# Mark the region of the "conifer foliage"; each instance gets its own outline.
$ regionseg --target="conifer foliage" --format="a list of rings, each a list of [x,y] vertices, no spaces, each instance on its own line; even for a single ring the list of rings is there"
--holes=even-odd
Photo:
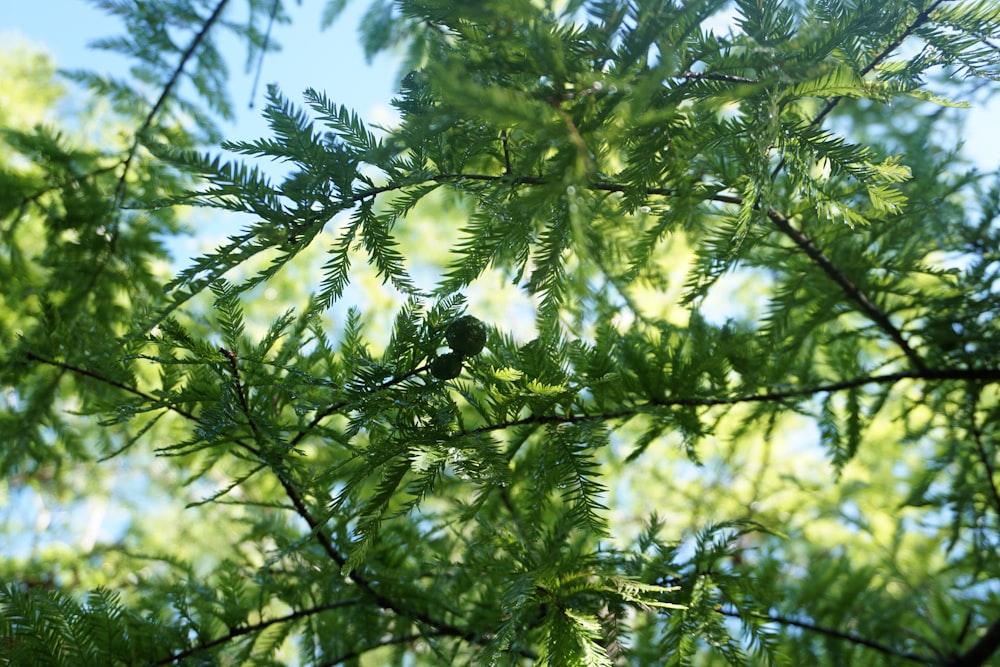
[[[263,112],[272,134],[252,140],[223,140],[212,121],[231,115],[221,39],[242,38],[252,64],[272,47],[288,17],[281,0],[146,0],[95,3],[122,20],[126,34],[96,44],[132,58],[134,82],[77,70],[65,74],[104,103],[103,123],[126,129],[103,139],[50,124],[26,126],[0,106],[4,152],[0,157],[1,468],[7,495],[28,493],[71,511],[79,497],[117,498],[127,470],[137,471],[151,497],[134,501],[120,540],[69,553],[36,549],[1,566],[0,665],[848,665],[984,665],[1000,656],[1000,317],[1000,175],[969,166],[952,139],[958,118],[1000,79],[1000,6],[987,0],[694,0],[406,0],[370,2],[360,34],[366,50],[404,52],[392,127],[376,127],[317,88],[297,95],[271,85]],[[243,229],[166,276],[164,240],[178,234],[192,205],[203,219],[235,215]],[[514,307],[489,296],[500,280],[522,297]],[[347,2],[328,0],[322,22],[335,21]],[[277,313],[267,290],[289,297]],[[161,513],[169,499],[188,506]]]

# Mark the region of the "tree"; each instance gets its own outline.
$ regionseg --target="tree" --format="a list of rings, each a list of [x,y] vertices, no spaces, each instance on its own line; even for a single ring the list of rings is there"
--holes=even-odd
[[[27,91],[0,109],[4,130],[0,328],[5,405],[0,426],[6,494],[27,493],[70,512],[78,497],[130,497],[132,518],[118,538],[74,550],[39,548],[6,562],[0,600],[0,658],[10,665],[383,664],[874,664],[982,665],[1000,648],[998,319],[1000,180],[965,163],[954,139],[960,108],[1000,75],[1000,7],[990,2],[569,1],[492,3],[422,0],[371,3],[362,36],[366,49],[404,52],[395,127],[378,130],[316,89],[297,102],[272,86],[264,112],[274,136],[221,143],[211,119],[230,113],[218,33],[235,30],[254,57],[270,47],[270,22],[285,20],[281,2],[247,1],[248,23],[232,21],[228,1],[99,3],[124,20],[128,35],[100,43],[135,58],[138,83],[72,71],[97,103],[59,125],[22,123]],[[171,278],[163,240],[179,233],[192,208],[240,218],[245,228]],[[45,68],[28,77],[43,101],[56,94]],[[121,471],[132,471],[151,491],[137,500]],[[323,16],[332,22],[346,3],[332,0]]]

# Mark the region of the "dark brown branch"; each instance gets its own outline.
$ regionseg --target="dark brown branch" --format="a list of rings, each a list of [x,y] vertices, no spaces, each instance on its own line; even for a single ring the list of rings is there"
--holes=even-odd
[[[707,407],[753,403],[780,402],[786,400],[807,397],[822,393],[838,392],[870,385],[894,384],[903,380],[944,381],[950,380],[989,383],[1000,382],[1000,368],[992,369],[927,369],[876,375],[867,375],[824,384],[736,396],[699,397],[695,396],[662,398],[617,411],[564,415],[534,415],[522,419],[483,426],[456,435],[500,430],[523,425],[553,423],[570,423],[590,421],[605,421],[630,417],[651,409],[675,407]],[[27,358],[93,379],[154,403],[160,401],[156,397],[92,371],[28,352]],[[329,406],[319,414],[290,441],[297,444],[325,417],[351,403],[346,401]],[[198,417],[173,405],[164,404],[162,408],[172,411],[193,421],[200,422]],[[416,369],[379,387],[377,391],[407,379],[423,369]],[[237,444],[256,453],[250,444],[236,440]],[[335,560],[344,558],[337,553]],[[337,561],[342,566],[346,559]],[[297,504],[295,509],[306,508]]]
[[[229,362],[229,368],[233,381],[235,391],[240,404],[240,408],[247,420],[252,433],[259,448],[263,448],[265,444],[261,438],[261,434],[252,413],[247,396],[240,378],[237,356],[235,352],[228,350],[224,348],[220,348],[220,352]]]
[[[788,218],[773,209],[769,209],[767,213],[768,217],[782,233],[788,237],[832,280],[839,285],[846,295],[858,305],[862,311],[884,331],[896,344],[910,361],[914,368],[922,371],[927,369],[925,363],[904,337],[901,331],[892,323],[887,314],[875,305],[860,288],[856,285],[837,267],[826,256],[807,236],[793,226]]]
[[[393,611],[434,629],[441,635],[458,637],[481,645],[486,639],[476,634],[440,620],[418,610],[411,609],[378,592],[373,584],[358,570],[354,570],[347,576],[381,608]],[[338,567],[343,567],[347,559],[334,545],[327,534],[322,529],[322,523],[314,517],[301,494],[285,472],[272,466],[274,472],[297,513],[306,523],[322,549]],[[156,398],[142,391],[101,375],[95,372],[53,360],[46,359],[29,352],[27,355],[29,359],[81,375],[120,389],[151,402],[157,402]],[[230,361],[237,387],[243,402],[243,408],[249,419],[249,407],[242,396],[242,390],[235,367],[236,361],[235,353],[223,349],[222,354]],[[192,414],[165,404],[164,408],[173,410],[197,423],[202,421]],[[260,452],[246,441],[234,440],[238,444],[260,458]]]
[[[175,405],[163,402],[157,397],[131,386],[107,377],[91,370],[73,365],[62,361],[47,358],[26,350],[25,355],[26,359],[34,361],[57,368],[64,372],[70,372],[81,376],[90,378],[103,384],[117,388],[131,395],[142,399],[167,411],[172,412],[198,424],[204,423],[201,419],[194,414]],[[250,452],[259,459],[260,454],[254,446],[239,439],[233,439],[234,443]]]
[[[914,367],[921,370],[925,369],[924,362],[903,336],[901,331],[893,325],[886,314],[880,309],[830,261],[813,243],[808,237],[791,225],[789,219],[773,209],[769,209],[768,216],[780,230],[795,242],[797,246],[819,265],[822,270],[841,287],[848,296],[897,344]],[[945,0],[936,0],[921,12],[909,26],[866,65],[860,72],[862,76],[866,75],[881,63],[907,39],[919,27],[929,20],[930,14]],[[809,124],[813,126],[819,126],[827,115],[839,104],[843,96],[830,99]],[[786,160],[782,159],[772,172],[772,180],[784,168]]]
[[[865,76],[881,63],[894,51],[919,27],[929,20],[930,13],[946,0],[936,0],[933,4],[921,12],[911,24],[895,39],[891,42],[877,55],[873,58],[871,62],[860,70],[861,76]],[[815,127],[819,126],[822,122],[845,97],[841,96],[830,98],[808,125]],[[783,157],[771,172],[771,178],[774,179],[785,168],[786,162]]]
[[[233,640],[246,635],[261,631],[275,624],[290,622],[318,614],[327,611],[357,604],[360,600],[356,598],[331,603],[297,611],[287,615],[233,629],[227,634],[217,638],[189,648],[151,663],[151,667],[174,663],[196,654],[225,644]]]
[[[808,397],[819,393],[838,392],[870,385],[894,384],[903,380],[947,380],[1000,382],[1000,368],[996,369],[970,370],[928,369],[922,372],[914,371],[860,377],[821,385],[737,396],[705,397],[682,397],[657,399],[625,409],[594,413],[583,413],[563,415],[532,415],[519,419],[487,425],[456,433],[455,437],[467,436],[471,434],[496,431],[519,426],[606,421],[629,418],[661,408],[680,407],[708,407],[755,403],[780,402],[785,400]]]
[[[50,192],[61,191],[92,178],[114,171],[124,164],[124,160],[120,160],[111,165],[94,169],[82,174],[74,175],[58,183],[46,186],[29,195],[24,196],[18,204],[18,208],[22,209],[30,204],[34,203]]]
[[[269,46],[271,33],[273,28],[278,10],[281,5],[280,0],[274,0],[270,11],[268,23],[263,42],[260,48],[260,52],[257,63],[254,78],[251,89],[249,103],[249,108],[253,109],[254,105],[254,101],[260,78],[262,72],[264,57]]]
[[[885,332],[889,334],[914,366],[919,369],[925,368],[923,361],[904,339],[901,332],[892,324],[887,315],[880,310],[819,251],[808,237],[792,227],[789,220],[773,209],[769,209],[768,215],[780,230],[787,235],[835,281]],[[928,20],[931,12],[945,0],[936,0],[933,4],[920,13],[910,25],[866,66],[861,71],[862,76],[866,75],[901,45],[917,28]],[[818,126],[833,109],[839,104],[843,97],[835,97],[829,101],[813,119],[809,125]],[[773,179],[783,168],[786,160],[782,159],[771,174]]]
[[[504,172],[505,176],[512,176],[513,172],[509,147],[509,138],[506,130],[501,133],[501,141],[505,168]]]
[[[898,329],[892,324],[887,315],[879,309],[819,251],[808,237],[792,227],[789,220],[773,209],[769,209],[768,215],[783,232],[787,235],[831,277],[896,343],[914,366],[919,369],[924,369],[924,362],[909,345]],[[891,42],[867,65],[860,70],[861,76],[865,76],[881,63],[907,39],[919,27],[929,20],[930,14],[945,0],[936,0],[932,4],[922,11],[910,25],[895,39]],[[839,96],[830,99],[811,121],[810,126],[818,126],[844,98]],[[784,169],[786,162],[783,157],[771,172],[772,181]]]
[[[366,577],[354,569],[348,576],[357,585],[380,607],[409,617],[437,630],[443,635],[455,636],[481,644],[483,639],[474,634],[418,611],[406,608],[402,605],[379,593]],[[341,568],[345,565],[346,559],[333,544],[322,528],[322,524],[313,515],[299,491],[286,474],[279,469],[271,467],[287,495],[291,501],[295,511],[306,523],[317,541],[331,559]],[[44,359],[29,353],[29,358],[67,370],[72,371],[116,387],[154,402],[155,398],[143,392],[85,369],[81,369],[59,362]],[[236,388],[243,409],[255,434],[257,430],[240,383],[235,353],[222,348],[221,353],[229,360]],[[256,448],[240,440],[234,441],[259,457],[260,455]],[[196,422],[201,421],[190,413],[180,413]]]
[[[1000,520],[1000,492],[995,481],[995,472],[992,462],[992,458],[987,451],[984,443],[982,430],[978,424],[976,412],[978,408],[979,392],[978,388],[970,388],[970,423],[969,430],[975,444],[979,459],[984,468],[988,486],[991,493],[993,508]]]
[[[937,665],[941,664],[939,659],[899,650],[876,641],[851,633],[823,626],[810,622],[789,618],[774,614],[765,614],[755,613],[751,614],[756,618],[782,625],[796,627],[801,629],[866,647],[890,656],[928,665]],[[720,608],[717,613],[730,617],[739,618],[740,614],[736,611]]]
[[[1000,369],[924,369],[926,370],[860,377],[827,384],[732,397],[682,397],[661,399],[625,410],[593,414],[579,414],[565,416],[541,415],[480,427],[458,435],[498,430],[523,425],[621,419],[659,408],[677,406],[710,406],[760,402],[775,402],[827,392],[840,391],[867,385],[893,384],[902,380],[958,380],[982,382],[1000,382]],[[414,620],[434,630],[440,636],[453,636],[478,644],[486,643],[486,638],[411,608],[384,595],[359,570],[353,570],[347,576],[378,606]],[[298,489],[285,472],[273,469],[297,514],[304,520],[317,541],[333,562],[342,568],[347,560],[323,530],[321,522],[315,518]],[[151,402],[159,400],[151,395],[95,372],[28,353],[28,358],[105,383]],[[981,665],[983,658],[976,662],[977,656],[990,656],[1000,643],[1000,622],[997,622],[969,653],[969,661],[955,664]],[[196,422],[201,421],[192,414],[165,404],[164,409],[172,410]],[[255,449],[248,443],[235,441],[255,454]],[[873,649],[878,647],[872,642],[868,642]],[[850,640],[861,639],[846,635]],[[233,356],[226,355],[232,364]]]
[[[34,361],[98,381],[103,384],[114,387],[134,396],[154,404],[160,403],[160,399],[136,388],[93,371],[61,361],[44,357],[30,351],[25,351],[25,358],[30,361]],[[199,423],[199,418],[192,413],[171,404],[162,404],[162,408]]]
[[[898,345],[915,369],[926,370],[926,364],[909,344],[899,329],[892,323],[887,314],[875,305],[860,288],[856,285],[804,234],[793,226],[788,218],[775,209],[769,209],[767,215],[779,230],[787,236],[811,259],[819,266],[821,270],[841,288],[848,297],[858,305],[862,312],[874,322]],[[545,179],[534,177],[521,177],[513,178],[483,174],[439,174],[430,180],[441,182],[468,181],[507,182],[513,185],[542,185],[546,183]],[[607,181],[598,181],[590,184],[591,189],[609,192],[625,192],[625,185]],[[740,205],[744,202],[742,197],[732,195],[714,194],[708,200],[720,203]],[[647,188],[646,194],[654,196],[677,196],[677,191],[671,188]],[[402,184],[394,188],[386,187],[371,190],[362,195],[356,195],[357,201],[393,189],[408,187]]]
[[[125,198],[128,174],[144,135],[176,86],[189,60],[215,23],[217,22],[229,0],[220,0],[214,11],[186,49],[167,83],[138,130],[124,158],[119,163],[121,170],[112,200],[112,219],[109,225],[110,231],[106,252],[102,258],[96,260],[93,271],[77,290],[77,293],[85,296],[91,293],[115,253],[121,229],[121,207]],[[71,300],[82,301],[79,297],[74,296]]]
[[[347,576],[353,582],[380,608],[394,612],[436,630],[439,635],[458,637],[474,643],[482,644],[486,642],[485,638],[436,618],[424,612],[410,608],[380,593],[360,570],[354,569]],[[333,544],[328,535],[323,531],[321,523],[314,517],[296,488],[284,473],[275,469],[276,476],[295,507],[297,513],[306,522],[317,541],[327,554],[342,569],[347,560]]]
[[[983,635],[968,651],[948,662],[949,667],[979,667],[986,664],[1000,647],[1000,619],[996,619],[989,627]]]
[[[337,413],[352,405],[355,402],[346,400],[333,403],[316,413],[310,422],[297,433],[289,442],[289,448],[293,448],[307,436],[323,420],[327,417]],[[398,377],[391,378],[373,389],[370,393],[377,393],[393,386],[397,385],[427,369],[428,365],[410,371]]]

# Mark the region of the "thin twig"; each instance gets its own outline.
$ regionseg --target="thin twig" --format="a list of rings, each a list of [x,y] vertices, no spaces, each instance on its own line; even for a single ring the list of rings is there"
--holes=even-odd
[[[327,417],[337,413],[354,404],[355,400],[343,400],[329,405],[323,409],[318,411],[306,426],[300,429],[298,433],[289,441],[289,448],[293,448],[307,436],[321,422]],[[368,395],[376,393],[397,385],[428,369],[429,365],[414,369],[398,377],[394,377],[382,383],[370,391]]]
[[[431,616],[424,612],[411,608],[384,595],[357,569],[353,569],[347,576],[375,602],[380,608],[392,611],[435,629],[442,635],[458,637],[474,643],[484,644],[487,640],[473,633]],[[321,523],[312,514],[298,490],[287,476],[279,470],[275,470],[276,475],[286,494],[295,506],[297,514],[306,522],[317,541],[330,558],[342,569],[348,560],[333,544],[328,535],[323,531]]]
[[[118,163],[122,168],[112,200],[112,217],[105,256],[95,260],[94,269],[76,291],[82,297],[74,295],[70,301],[82,302],[93,290],[115,253],[121,230],[121,209],[126,193],[127,176],[144,135],[172,92],[189,60],[218,19],[229,0],[220,0],[214,11],[186,49],[161,94],[145,118],[123,160]]]
[[[894,51],[919,27],[929,20],[930,13],[946,0],[936,0],[931,5],[921,12],[907,28],[895,39],[891,42],[877,55],[873,58],[871,62],[860,70],[861,77],[865,76],[881,63]],[[837,96],[829,99],[825,105],[810,122],[809,126],[818,127],[822,122],[844,98],[844,96]],[[780,173],[786,164],[786,160],[782,158],[771,173],[772,180]]]
[[[106,385],[119,389],[153,404],[161,403],[162,408],[196,422],[200,422],[199,418],[192,413],[172,404],[162,404],[160,399],[134,387],[110,378],[91,370],[62,361],[45,357],[31,351],[25,351],[25,358],[30,361],[34,361],[85,377],[90,378]]]
[[[220,348],[220,352],[229,362],[229,367],[230,373],[233,379],[234,386],[241,409],[248,422],[250,429],[259,448],[263,448],[265,444],[262,439],[261,434],[252,413],[247,396],[240,378],[237,356],[235,352],[224,348]]]
[[[634,415],[646,410],[674,406],[697,406],[730,405],[737,403],[779,401],[825,392],[839,391],[871,384],[891,384],[905,379],[924,380],[969,380],[983,382],[1000,382],[1000,369],[927,369],[921,372],[914,371],[872,376],[865,376],[828,384],[734,397],[680,397],[672,399],[658,399],[643,406],[636,406],[623,411],[594,414],[580,414],[563,417],[551,415],[540,415],[478,428],[458,435],[464,435],[530,424],[561,423],[618,419]],[[412,619],[436,631],[438,635],[458,637],[477,644],[485,644],[488,639],[410,607],[379,592],[376,587],[363,573],[356,569],[347,574],[349,578],[380,607]],[[347,561],[322,528],[322,523],[315,518],[298,489],[285,472],[279,469],[273,469],[296,512],[306,523],[314,537],[333,562],[342,568]],[[82,375],[155,403],[156,397],[95,372],[55,360],[46,359],[29,351],[29,359]],[[974,657],[984,653],[989,646],[991,653],[1000,642],[1000,622],[969,653]],[[201,421],[192,414],[170,405],[163,405],[164,409],[172,410],[196,422]],[[236,439],[236,443],[255,453],[255,449],[248,443]],[[225,354],[231,363],[235,363],[235,354]]]
[[[274,0],[270,11],[269,20],[257,63],[255,75],[252,85],[249,102],[249,108],[253,110],[254,100],[262,71],[263,63],[265,54],[269,46],[271,32],[274,24],[277,12],[280,6],[280,0]]]
[[[860,70],[861,76],[865,76],[879,65],[922,25],[928,21],[932,12],[947,0],[936,0],[919,14],[912,23],[895,39],[891,42],[867,65]],[[809,124],[817,127],[825,118],[845,97],[839,96],[831,99]]]
[[[773,208],[768,210],[767,215],[779,230],[787,236],[811,259],[817,264],[824,273],[838,285],[853,302],[894,341],[917,370],[926,370],[926,364],[887,315],[822,252],[809,237],[794,227],[788,217]],[[503,182],[513,185],[544,185],[548,182],[544,178],[527,176],[512,178],[505,176],[484,174],[441,173],[426,180],[442,183],[466,181]],[[380,194],[413,186],[418,183],[408,183],[382,186],[352,195],[352,204]],[[606,181],[597,181],[589,184],[590,189],[618,193],[625,192],[626,188],[623,184]],[[743,205],[743,197],[716,193],[706,200],[725,204]],[[678,196],[674,188],[646,188],[646,194],[650,196]]]
[[[155,118],[170,96],[174,88],[177,84],[187,64],[201,43],[221,16],[223,10],[230,0],[220,0],[213,12],[204,23],[184,52],[158,98],[144,120],[137,132],[123,162],[123,168],[115,192],[114,200],[116,208],[121,206],[125,197],[127,177],[130,167],[146,132],[151,126]],[[114,225],[111,247],[113,252],[118,234],[118,220]]]
[[[702,73],[698,73],[690,71],[686,71],[678,75],[682,78],[692,80],[708,80],[732,83],[749,84],[757,84],[762,82],[760,80],[746,77],[707,72]]]
[[[106,173],[114,171],[124,164],[124,160],[119,160],[113,164],[93,169],[82,174],[75,174],[69,178],[55,184],[48,185],[38,190],[32,194],[24,196],[19,203],[18,208],[22,210],[28,205],[36,202],[48,193],[66,189],[76,184]]]

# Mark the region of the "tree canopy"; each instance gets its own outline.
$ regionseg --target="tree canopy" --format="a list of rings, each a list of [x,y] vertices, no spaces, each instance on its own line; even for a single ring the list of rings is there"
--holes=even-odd
[[[0,665],[984,665],[1000,656],[1000,196],[1000,170],[969,163],[961,151],[963,109],[990,98],[1000,75],[1000,4],[986,0],[561,0],[371,0],[359,36],[368,55],[392,50],[400,61],[394,123],[378,127],[325,91],[267,89],[268,136],[244,141],[222,136],[217,121],[231,117],[226,40],[241,39],[251,66],[273,49],[289,16],[282,0],[94,0],[124,28],[94,45],[129,57],[132,68],[120,78],[83,69],[56,72],[46,57],[21,50],[0,53],[0,382],[0,492],[4,499],[0,576]],[[173,269],[169,249],[179,236],[224,220],[241,225],[227,240]],[[339,19],[347,0],[327,0],[320,28]]]

